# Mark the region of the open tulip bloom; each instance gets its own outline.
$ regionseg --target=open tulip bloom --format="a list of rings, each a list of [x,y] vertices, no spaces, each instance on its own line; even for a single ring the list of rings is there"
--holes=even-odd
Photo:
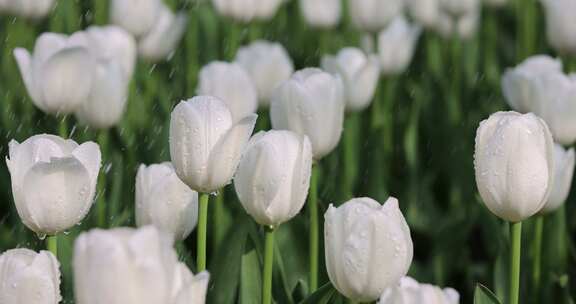
[[[447,288],[441,289],[440,287],[428,284],[422,284],[410,277],[406,276],[401,279],[397,284],[386,289],[379,299],[378,304],[459,304],[460,294],[452,288]]]
[[[0,13],[4,13],[13,14],[22,17],[34,19],[38,19],[46,17],[54,7],[55,0],[2,0],[0,3]]]

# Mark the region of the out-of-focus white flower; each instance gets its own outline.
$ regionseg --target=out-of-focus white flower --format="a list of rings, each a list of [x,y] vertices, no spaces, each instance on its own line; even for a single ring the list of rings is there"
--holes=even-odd
[[[575,16],[576,8],[576,1],[572,0],[540,0],[545,10],[546,16],[546,26],[548,42],[549,42],[551,46],[561,53],[576,55],[576,20]]]
[[[429,28],[434,28],[437,23],[440,16],[440,0],[407,0],[407,7],[411,17],[418,23],[423,26]]]
[[[401,14],[404,7],[404,0],[389,0],[385,1],[379,0],[354,0],[349,2],[349,7],[352,23],[358,28],[364,31],[377,32],[386,27],[393,19]]]
[[[339,77],[315,68],[306,68],[295,73],[276,90],[272,99],[270,113],[273,129],[281,129],[290,130],[303,135],[307,135],[311,142],[315,159],[320,159],[334,149],[339,142],[343,126],[344,111],[345,105],[342,81]]]
[[[452,16],[444,12],[441,12],[438,17],[437,22],[434,28],[440,35],[447,39],[453,38],[456,34],[460,39],[468,40],[474,37],[478,29],[480,20],[480,9],[464,14],[460,16]]]
[[[412,60],[416,45],[421,32],[421,27],[415,24],[411,24],[403,17],[398,17],[384,30],[378,35],[378,52],[380,60],[381,72],[386,75],[400,74],[406,70]]]
[[[13,140],[9,143],[9,157],[6,161],[12,180],[12,188],[15,204],[20,218],[27,227],[39,234],[55,234],[70,228],[81,221],[85,216],[92,205],[101,159],[99,146],[91,141],[79,145],[72,140],[65,140],[57,136],[44,134],[32,136],[20,144]]]
[[[440,287],[428,284],[422,284],[410,277],[403,277],[398,284],[395,285],[386,289],[380,298],[378,304],[458,304],[460,296],[456,290],[452,288],[447,288],[441,289]]]
[[[331,73],[340,75],[344,85],[344,89],[346,96],[346,108],[351,111],[360,111],[366,108],[372,101],[378,81],[380,69],[378,57],[374,55],[367,55],[362,50],[355,48],[349,47],[341,50],[336,56],[326,55],[322,58],[322,67],[327,71]]]
[[[294,70],[292,61],[284,47],[280,44],[263,40],[257,40],[246,46],[240,48],[236,55],[235,61],[245,69],[251,77],[253,82],[256,87],[258,93],[258,97],[260,105],[265,107],[269,106],[272,94],[275,88],[284,81],[290,78]]]
[[[300,0],[299,3],[300,10],[304,18],[308,24],[314,27],[325,28],[333,28],[340,22],[342,7],[341,0]]]
[[[162,5],[160,9],[158,18],[151,30],[140,39],[138,47],[139,54],[146,59],[153,61],[159,61],[168,58],[172,52],[173,53],[183,36],[186,29],[187,21],[187,16],[183,11],[175,14],[166,6]]]
[[[232,115],[233,120],[236,121],[243,119],[248,115],[256,112],[258,105],[258,100],[257,91],[251,77],[242,66],[237,63],[231,63],[220,61],[215,61],[203,67],[200,71],[197,92],[200,95],[214,96],[225,102]]]
[[[62,298],[60,292],[60,278],[59,263],[52,253],[45,251],[36,252],[28,249],[20,248],[6,251],[0,255],[0,303],[5,304],[56,304],[60,302]]]
[[[220,15],[234,19],[240,22],[249,22],[253,20],[270,20],[276,13],[281,4],[285,1],[281,0],[212,0],[212,4]]]
[[[54,7],[54,0],[2,0],[0,3],[0,12],[4,13],[13,14],[20,17],[36,19],[42,18],[47,16]]]
[[[108,230],[95,229],[81,234],[75,241],[73,262],[76,304],[154,304],[158,303],[169,304],[204,304],[210,274],[204,272],[194,275],[185,264],[178,261],[176,253],[172,246],[172,238],[167,234],[161,232],[153,226],[146,226],[138,229],[128,228],[119,228]]]
[[[163,231],[171,233],[178,240],[183,240],[187,237],[197,224],[198,218],[198,193],[192,190],[179,179],[171,163],[166,162],[159,164],[153,164],[149,166],[141,165],[138,170],[136,178],[136,191],[135,195],[136,205],[136,222],[138,226],[154,225]]]
[[[569,194],[570,188],[571,188],[575,162],[575,153],[573,148],[566,150],[560,144],[555,144],[554,153],[554,176],[551,193],[541,212],[551,212],[559,208],[566,200]]]
[[[234,124],[231,113],[224,102],[213,96],[198,96],[186,101],[182,101],[176,106],[171,115],[170,128],[170,153],[173,164],[179,177],[191,188],[199,192],[208,193],[218,190],[230,182],[240,160],[241,155],[251,135],[257,118],[257,114],[251,114]]]
[[[110,17],[112,23],[122,27],[136,37],[140,37],[150,32],[156,23],[161,11],[163,4],[161,0],[112,0],[110,4]]]

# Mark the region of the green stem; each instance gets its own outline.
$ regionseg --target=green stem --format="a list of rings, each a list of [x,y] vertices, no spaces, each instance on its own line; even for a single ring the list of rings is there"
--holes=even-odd
[[[58,132],[59,136],[67,140],[68,136],[67,116],[68,115],[63,115],[60,119],[58,127]]]
[[[351,113],[348,117],[346,121],[345,126],[343,137],[343,147],[344,169],[344,180],[343,195],[345,199],[349,199],[353,195],[354,191],[354,184],[356,173],[356,151],[355,138],[357,134],[358,113]]]
[[[521,240],[522,222],[517,222],[515,223],[511,223],[510,232],[511,241],[510,262],[510,269],[509,304],[519,304],[520,273],[521,246]]]
[[[207,229],[208,205],[209,198],[209,194],[205,193],[201,193],[199,203],[199,215],[197,241],[197,272],[200,272],[206,269],[206,251]]]
[[[47,236],[46,241],[47,246],[47,250],[51,252],[57,259],[58,257],[58,236],[56,235],[52,236]]]
[[[538,215],[535,220],[533,248],[534,252],[533,261],[532,278],[533,284],[532,289],[534,293],[534,298],[536,303],[539,303],[538,299],[539,295],[541,278],[541,265],[542,243],[543,227],[544,219],[544,215]]]
[[[317,197],[318,193],[317,189],[318,185],[318,164],[312,166],[312,173],[310,183],[309,201],[308,204],[310,220],[310,236],[309,240],[310,252],[310,268],[309,279],[310,293],[314,292],[317,288],[318,284],[318,270],[319,248],[318,206]]]
[[[106,174],[107,176],[106,168],[104,168],[98,177],[98,190],[99,196],[96,204],[97,220],[97,226],[102,228],[106,227],[107,212],[106,203]],[[106,158],[108,154],[109,130],[100,130],[98,136],[98,141],[102,155]]]
[[[242,29],[245,25],[238,24],[232,21],[231,20],[229,26],[228,31],[228,40],[227,49],[225,50],[226,54],[227,55],[225,57],[229,60],[233,60],[236,54],[236,52],[238,48],[241,43],[241,33]]]
[[[535,52],[535,36],[536,22],[535,18],[536,10],[536,0],[520,0],[516,2],[517,15],[517,30],[520,38],[517,41],[516,51],[519,62],[531,55]]]
[[[274,247],[274,235],[275,231],[274,227],[266,227],[265,238],[265,245],[263,277],[262,298],[263,304],[268,304],[272,303],[272,279],[273,269]]]

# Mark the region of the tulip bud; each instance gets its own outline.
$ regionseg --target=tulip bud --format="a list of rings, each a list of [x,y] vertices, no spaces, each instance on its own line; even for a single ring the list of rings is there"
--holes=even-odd
[[[245,153],[241,160],[234,180],[234,184],[238,197],[244,208],[257,222],[262,225],[275,227],[289,220],[299,213],[305,202],[308,192],[311,172],[312,160],[311,146],[309,140],[304,136],[288,131],[271,130],[271,131],[257,133],[249,142]]]
[[[436,25],[440,16],[440,5],[439,0],[408,0],[406,3],[411,17],[419,24],[425,27],[430,28],[434,28]]]
[[[127,228],[119,228],[108,230],[95,229],[81,234],[75,242],[73,261],[76,304],[140,304],[144,303],[181,304],[204,304],[209,277],[208,273],[204,272],[194,275],[185,264],[178,261],[170,235],[159,232],[154,226],[147,226],[139,229]]]
[[[212,4],[220,15],[231,18],[240,22],[249,22],[253,20],[268,20],[275,16],[278,9],[283,2],[283,0],[212,0]]]
[[[533,112],[539,110],[539,99],[538,84],[542,78],[550,75],[562,73],[562,63],[558,60],[546,55],[537,55],[528,58],[516,67],[507,69],[502,78],[502,88],[505,99],[512,109],[521,112]]]
[[[321,28],[333,28],[340,22],[342,7],[340,0],[300,0],[299,3],[300,10],[306,22],[311,26]]]
[[[161,230],[169,233],[174,236],[176,240],[183,240],[187,237],[197,224],[198,218],[198,193],[192,190],[178,178],[171,163],[167,162],[159,164],[154,164],[149,166],[141,165],[138,170],[136,178],[136,191],[135,195],[136,205],[136,222],[139,227],[152,224]]]
[[[251,114],[256,112],[258,104],[257,93],[256,89],[249,74],[238,63],[230,63],[219,61],[215,61],[203,67],[200,72],[197,90],[197,95],[205,95],[214,96],[225,102],[227,107],[231,112],[233,121],[238,121]]]
[[[312,144],[314,159],[320,159],[334,149],[339,142],[343,126],[344,111],[343,86],[340,77],[332,75],[315,68],[308,68],[297,72],[288,80],[275,90],[271,103],[270,115],[273,128],[290,130],[303,135],[307,135]]]
[[[566,150],[560,144],[555,144],[554,149],[554,175],[552,187],[549,197],[541,212],[551,212],[559,208],[566,200],[569,194],[572,183],[572,179],[574,171],[575,159],[575,153],[573,148]]]
[[[386,289],[379,300],[378,304],[458,304],[460,296],[457,291],[452,288],[441,289],[436,286],[428,284],[421,284],[412,278],[410,277],[403,277],[399,283]]]
[[[36,252],[28,249],[20,248],[6,251],[0,255],[0,303],[5,304],[56,304],[60,302],[62,298],[60,292],[60,278],[59,263],[52,253],[45,251]]]
[[[450,39],[457,35],[460,39],[467,40],[473,38],[477,31],[479,26],[480,18],[480,10],[477,10],[469,12],[459,16],[453,16],[445,12],[441,12],[438,17],[437,22],[434,28],[438,33],[446,39]]]
[[[110,4],[110,13],[111,23],[118,25],[137,37],[143,36],[150,32],[156,23],[161,13],[162,4],[162,0],[112,0]]]
[[[12,189],[16,208],[21,219],[27,227],[39,234],[55,234],[70,228],[81,221],[85,216],[92,205],[101,159],[99,146],[91,141],[79,145],[72,140],[65,140],[57,136],[44,134],[32,136],[20,144],[13,139],[9,144],[9,157],[6,161],[12,180]]]
[[[576,1],[570,0],[540,0],[545,10],[547,39],[551,46],[561,53],[567,54],[576,55],[576,20],[574,17],[574,13],[576,10]]]
[[[349,1],[351,20],[354,26],[363,31],[377,32],[385,28],[393,19],[401,14],[404,7],[404,0],[389,0],[385,1],[377,0],[356,0],[352,1]]]
[[[290,78],[294,70],[292,61],[284,47],[278,43],[269,42],[264,40],[258,40],[247,46],[241,47],[236,54],[235,62],[241,65],[249,74],[257,90],[260,105],[265,107],[269,106],[274,89],[284,81]]]
[[[187,17],[183,11],[176,14],[170,11],[170,9],[164,5],[162,5],[156,22],[150,31],[142,37],[139,43],[138,50],[140,55],[145,58],[152,61],[159,61],[168,58],[173,53],[183,36],[186,29]]]
[[[343,49],[335,56],[325,55],[322,59],[322,67],[328,72],[339,75],[343,81],[346,98],[346,108],[351,111],[360,111],[366,108],[372,101],[378,81],[380,69],[378,58],[374,55],[367,55],[360,49],[348,47]]]
[[[330,280],[339,292],[354,301],[363,302],[368,302],[376,300],[386,288],[394,284],[407,273],[413,258],[413,247],[409,228],[398,206],[398,201],[394,198],[390,197],[383,206],[372,198],[355,198],[336,208],[331,205],[325,215],[325,243],[326,265]]]
[[[0,12],[4,12],[9,14],[13,14],[17,16],[26,18],[37,19],[42,18],[49,14],[54,7],[54,0],[4,0],[0,2]]]
[[[417,25],[412,25],[403,17],[398,17],[384,30],[378,35],[378,52],[380,59],[380,63],[383,74],[388,75],[399,74],[405,71],[409,65],[413,57],[416,45],[421,32],[421,27]]]
[[[257,118],[257,114],[251,114],[234,124],[232,120],[232,116],[225,103],[216,97],[206,96],[198,96],[186,101],[182,101],[176,106],[171,115],[170,130],[170,153],[173,164],[180,179],[191,188],[199,192],[209,193],[218,190],[230,182],[239,162],[242,153],[251,135]]]
[[[492,213],[505,220],[512,222],[519,222],[538,212],[544,205],[548,199],[552,184],[554,164],[553,143],[551,135],[545,122],[531,113],[525,114],[520,114],[516,112],[498,112],[493,114],[487,119],[481,122],[476,135],[474,162],[476,181],[478,189],[485,205]]]
[[[14,54],[26,88],[35,105],[43,111],[52,114],[68,114],[74,111],[87,99],[91,89],[95,61],[87,48],[78,43],[74,35],[70,37],[62,34],[50,33],[44,33],[38,38],[32,55],[24,48],[15,48]]]

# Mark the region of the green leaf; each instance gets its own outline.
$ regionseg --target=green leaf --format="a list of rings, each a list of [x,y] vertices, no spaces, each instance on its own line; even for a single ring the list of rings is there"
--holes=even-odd
[[[246,253],[242,257],[239,301],[240,304],[257,304],[261,302],[261,288],[262,284],[261,267],[257,252],[253,245]],[[252,243],[248,239],[247,242]]]
[[[327,283],[324,285],[311,295],[299,304],[324,304],[331,303],[330,301],[333,296],[337,293],[333,286],[332,287],[331,283]]]
[[[494,293],[482,284],[477,284],[475,289],[474,296],[474,304],[501,304],[501,303]]]

